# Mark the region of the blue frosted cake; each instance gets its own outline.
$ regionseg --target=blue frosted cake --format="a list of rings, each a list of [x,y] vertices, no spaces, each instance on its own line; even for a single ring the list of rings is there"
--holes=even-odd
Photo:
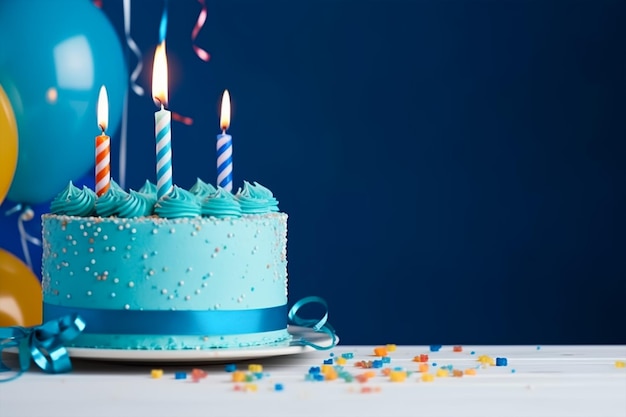
[[[287,319],[287,215],[278,211],[278,203],[269,190],[258,184],[245,183],[236,195],[199,181],[188,191],[175,187],[171,193],[157,201],[153,184],[147,182],[140,190],[126,192],[112,182],[109,191],[99,198],[88,188],[79,189],[70,183],[51,203],[51,213],[43,216],[43,275],[44,321],[72,313],[79,313],[86,322],[86,328],[69,346],[114,349],[192,349],[235,348],[288,342]]]

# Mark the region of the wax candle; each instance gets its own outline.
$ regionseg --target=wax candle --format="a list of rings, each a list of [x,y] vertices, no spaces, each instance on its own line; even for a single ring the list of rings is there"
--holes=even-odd
[[[95,190],[97,195],[100,196],[106,193],[110,187],[110,137],[104,133],[108,125],[108,98],[105,86],[103,84],[99,92],[97,107],[97,119],[98,125],[101,130],[101,135],[96,136],[95,157]]]
[[[171,131],[171,112],[165,109],[168,97],[167,90],[168,79],[167,68],[167,60],[165,50],[165,40],[157,46],[154,57],[152,87],[153,99],[155,103],[160,109],[155,114],[156,161],[157,193],[157,199],[168,194],[173,190],[172,172]]]
[[[217,151],[217,184],[227,191],[231,192],[233,187],[233,178],[232,173],[233,169],[232,150],[232,136],[227,134],[226,131],[230,124],[231,107],[230,106],[230,98],[228,90],[224,90],[221,104],[220,125],[222,132],[217,135],[217,141],[216,145]]]

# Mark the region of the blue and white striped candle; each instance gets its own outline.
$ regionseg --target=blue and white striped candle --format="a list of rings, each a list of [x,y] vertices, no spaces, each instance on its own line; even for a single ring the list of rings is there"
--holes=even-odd
[[[232,141],[232,136],[227,134],[226,131],[230,124],[230,118],[231,112],[229,91],[225,90],[222,98],[220,120],[221,133],[217,135],[216,150],[217,148],[217,184],[227,191],[232,193],[233,183],[233,178]]]
[[[155,114],[156,161],[157,191],[157,199],[169,194],[173,189],[172,174],[171,129],[171,112],[165,109],[168,97],[167,90],[168,79],[167,74],[167,61],[165,51],[165,42],[163,41],[156,48],[153,67],[153,74],[152,87],[154,103],[161,108]]]
[[[173,189],[172,174],[172,165],[171,161],[172,157],[171,148],[171,112],[167,110],[162,106],[160,110],[155,113],[155,125],[156,151],[157,199],[170,193]]]

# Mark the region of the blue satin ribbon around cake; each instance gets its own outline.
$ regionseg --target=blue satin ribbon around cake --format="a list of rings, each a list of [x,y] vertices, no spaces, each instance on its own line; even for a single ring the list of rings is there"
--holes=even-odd
[[[117,310],[67,307],[44,303],[43,310],[44,317],[48,319],[75,313],[80,315],[87,324],[86,334],[129,334],[162,335],[229,335],[273,331],[285,328],[285,319],[287,311],[286,305],[260,309],[242,310],[172,310]]]
[[[73,314],[49,321],[42,325],[28,328],[17,326],[0,328],[0,373],[12,370],[1,361],[2,350],[6,348],[18,348],[19,367],[17,373],[8,378],[0,378],[0,382],[10,381],[18,377],[29,368],[31,358],[39,368],[48,373],[58,373],[67,372],[72,369],[70,358],[68,352],[65,347],[65,343],[77,337],[85,328],[85,323],[79,315]]]
[[[231,335],[274,331],[284,329],[286,316],[289,324],[310,328],[315,331],[327,334],[333,340],[329,346],[321,346],[303,339],[296,340],[295,343],[319,349],[330,349],[337,343],[334,329],[328,323],[328,306],[322,298],[311,295],[296,302],[287,315],[287,305],[268,308],[245,310],[172,310],[119,310],[67,307],[45,303],[43,307],[44,315],[47,319],[60,317],[70,314],[79,314],[87,324],[86,334],[134,334],[157,335],[178,335],[182,334],[211,336],[218,335]],[[298,316],[298,311],[307,304],[319,304],[325,309],[321,319],[305,319]]]

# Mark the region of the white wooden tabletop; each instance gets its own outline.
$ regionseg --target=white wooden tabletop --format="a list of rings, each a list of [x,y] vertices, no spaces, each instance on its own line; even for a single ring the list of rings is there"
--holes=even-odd
[[[428,346],[399,346],[389,354],[389,362],[382,363],[382,368],[361,368],[357,363],[379,360],[372,346],[338,346],[332,350],[303,353],[237,362],[238,375],[254,379],[248,382],[233,382],[234,373],[226,371],[228,361],[221,363],[140,364],[79,360],[73,360],[74,370],[67,374],[49,375],[34,366],[17,379],[0,384],[0,416],[90,417],[107,416],[337,416],[561,416],[565,417],[584,416],[626,416],[626,346],[462,346],[462,352],[455,352],[453,346],[445,346],[433,353]],[[424,381],[424,372],[419,372],[419,357],[427,354],[431,381]],[[397,368],[408,371],[405,381],[392,381],[389,373]],[[193,367],[207,372],[195,382],[191,379]],[[316,366],[328,376],[323,381],[315,380]],[[15,363],[15,354],[4,353],[5,363]],[[163,369],[161,378],[152,378],[152,369]],[[256,376],[249,372],[250,365],[262,365],[262,372],[253,366]],[[490,361],[503,363],[506,358],[506,366],[488,365]],[[393,378],[403,379],[401,370]]]

